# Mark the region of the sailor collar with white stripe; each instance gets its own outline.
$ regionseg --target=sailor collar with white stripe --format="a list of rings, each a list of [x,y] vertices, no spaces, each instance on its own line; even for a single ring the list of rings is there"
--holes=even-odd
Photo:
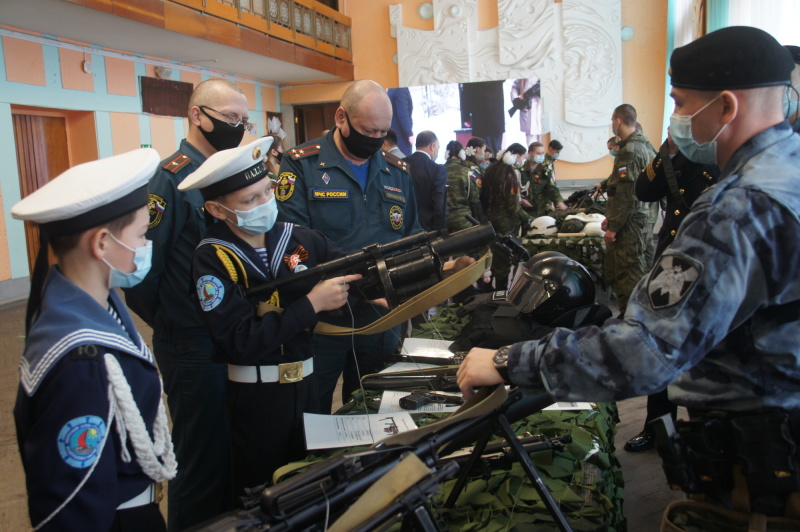
[[[276,222],[272,229],[266,235],[266,246],[269,259],[269,264],[270,274],[274,277],[279,270],[282,258],[290,240],[293,230],[294,224],[280,222]],[[215,238],[205,238],[198,244],[198,248],[205,245],[219,244],[227,247],[237,255],[242,260],[246,262],[256,271],[263,275],[262,268],[255,265],[244,251],[238,247],[236,243]],[[243,242],[227,226],[223,226],[230,232],[230,235],[238,241]]]
[[[136,332],[134,342],[128,333],[134,334],[136,329],[130,315],[123,311],[124,304],[112,289],[109,294],[113,305],[117,310],[126,330],[122,328],[106,309],[61,274],[57,267],[52,267],[46,282],[39,313],[32,326],[20,363],[21,383],[29,396],[34,394],[39,385],[48,373],[63,356],[79,346],[95,345],[132,355],[155,366],[152,354],[140,335]]]

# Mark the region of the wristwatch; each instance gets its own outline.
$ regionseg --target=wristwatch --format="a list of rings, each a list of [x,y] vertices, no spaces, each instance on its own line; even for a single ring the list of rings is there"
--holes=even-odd
[[[506,383],[510,383],[508,371],[508,355],[510,350],[510,346],[504,346],[497,350],[493,358],[493,363],[495,368],[501,376]]]

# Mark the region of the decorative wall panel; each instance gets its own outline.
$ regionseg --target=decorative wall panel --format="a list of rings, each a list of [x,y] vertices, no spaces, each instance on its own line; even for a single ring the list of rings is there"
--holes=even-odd
[[[543,131],[564,143],[561,160],[584,163],[607,155],[606,141],[610,133],[610,117],[614,108],[622,102],[620,15],[620,0],[565,0],[557,4],[550,0],[498,0],[498,27],[478,31],[476,0],[433,0],[434,28],[431,32],[402,26],[402,5],[394,5],[389,9],[392,32],[397,38],[399,81],[404,86],[539,77],[542,83]]]

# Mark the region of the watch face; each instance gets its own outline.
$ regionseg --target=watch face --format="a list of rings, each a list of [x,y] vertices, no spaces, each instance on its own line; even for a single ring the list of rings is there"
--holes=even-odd
[[[495,366],[507,366],[508,352],[509,351],[508,347],[502,347],[494,354],[493,361]]]

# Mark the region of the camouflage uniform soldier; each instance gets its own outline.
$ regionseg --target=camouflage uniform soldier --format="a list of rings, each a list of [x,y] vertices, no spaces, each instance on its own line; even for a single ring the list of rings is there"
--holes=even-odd
[[[792,529],[800,529],[796,501],[800,493],[797,456],[800,432],[800,279],[792,265],[800,263],[800,200],[795,189],[800,162],[800,137],[794,135],[780,107],[793,69],[790,55],[772,36],[756,28],[728,26],[675,50],[671,58],[672,97],[676,107],[670,121],[671,134],[681,152],[696,163],[716,164],[722,169],[718,184],[700,195],[652,272],[633,291],[625,321],[608,319],[603,326],[575,330],[557,329],[545,337],[498,350],[472,350],[458,371],[459,387],[469,396],[473,387],[502,383],[498,367],[527,394],[548,394],[556,401],[608,401],[653,393],[669,386],[669,398],[688,409],[693,422],[679,426],[681,436],[664,444],[678,458],[670,468],[684,477],[676,482],[709,502],[701,512],[717,512],[717,505],[755,514],[743,519],[785,515],[794,519]],[[692,529],[708,530],[708,518]]]
[[[645,236],[651,205],[636,199],[634,188],[635,180],[639,174],[655,156],[655,150],[643,134],[635,130],[636,118],[636,111],[630,104],[623,104],[615,109],[612,115],[612,128],[622,139],[619,144],[619,149],[614,161],[614,168],[607,182],[608,203],[602,228],[606,231],[605,236],[606,251],[604,261],[604,276],[616,294],[620,315],[624,315],[631,292],[646,271],[645,258]]]
[[[447,205],[449,214],[447,220],[447,227],[450,233],[471,227],[472,223],[465,218],[466,214],[475,216],[474,204],[480,201],[480,189],[478,185],[479,176],[462,164],[458,158],[449,157],[444,166],[447,173]]]
[[[536,216],[543,216],[554,210],[554,206],[561,204],[566,208],[560,191],[553,181],[553,160],[546,157],[545,162],[538,166],[533,173],[529,190],[529,196],[534,200],[533,203],[536,207]]]

